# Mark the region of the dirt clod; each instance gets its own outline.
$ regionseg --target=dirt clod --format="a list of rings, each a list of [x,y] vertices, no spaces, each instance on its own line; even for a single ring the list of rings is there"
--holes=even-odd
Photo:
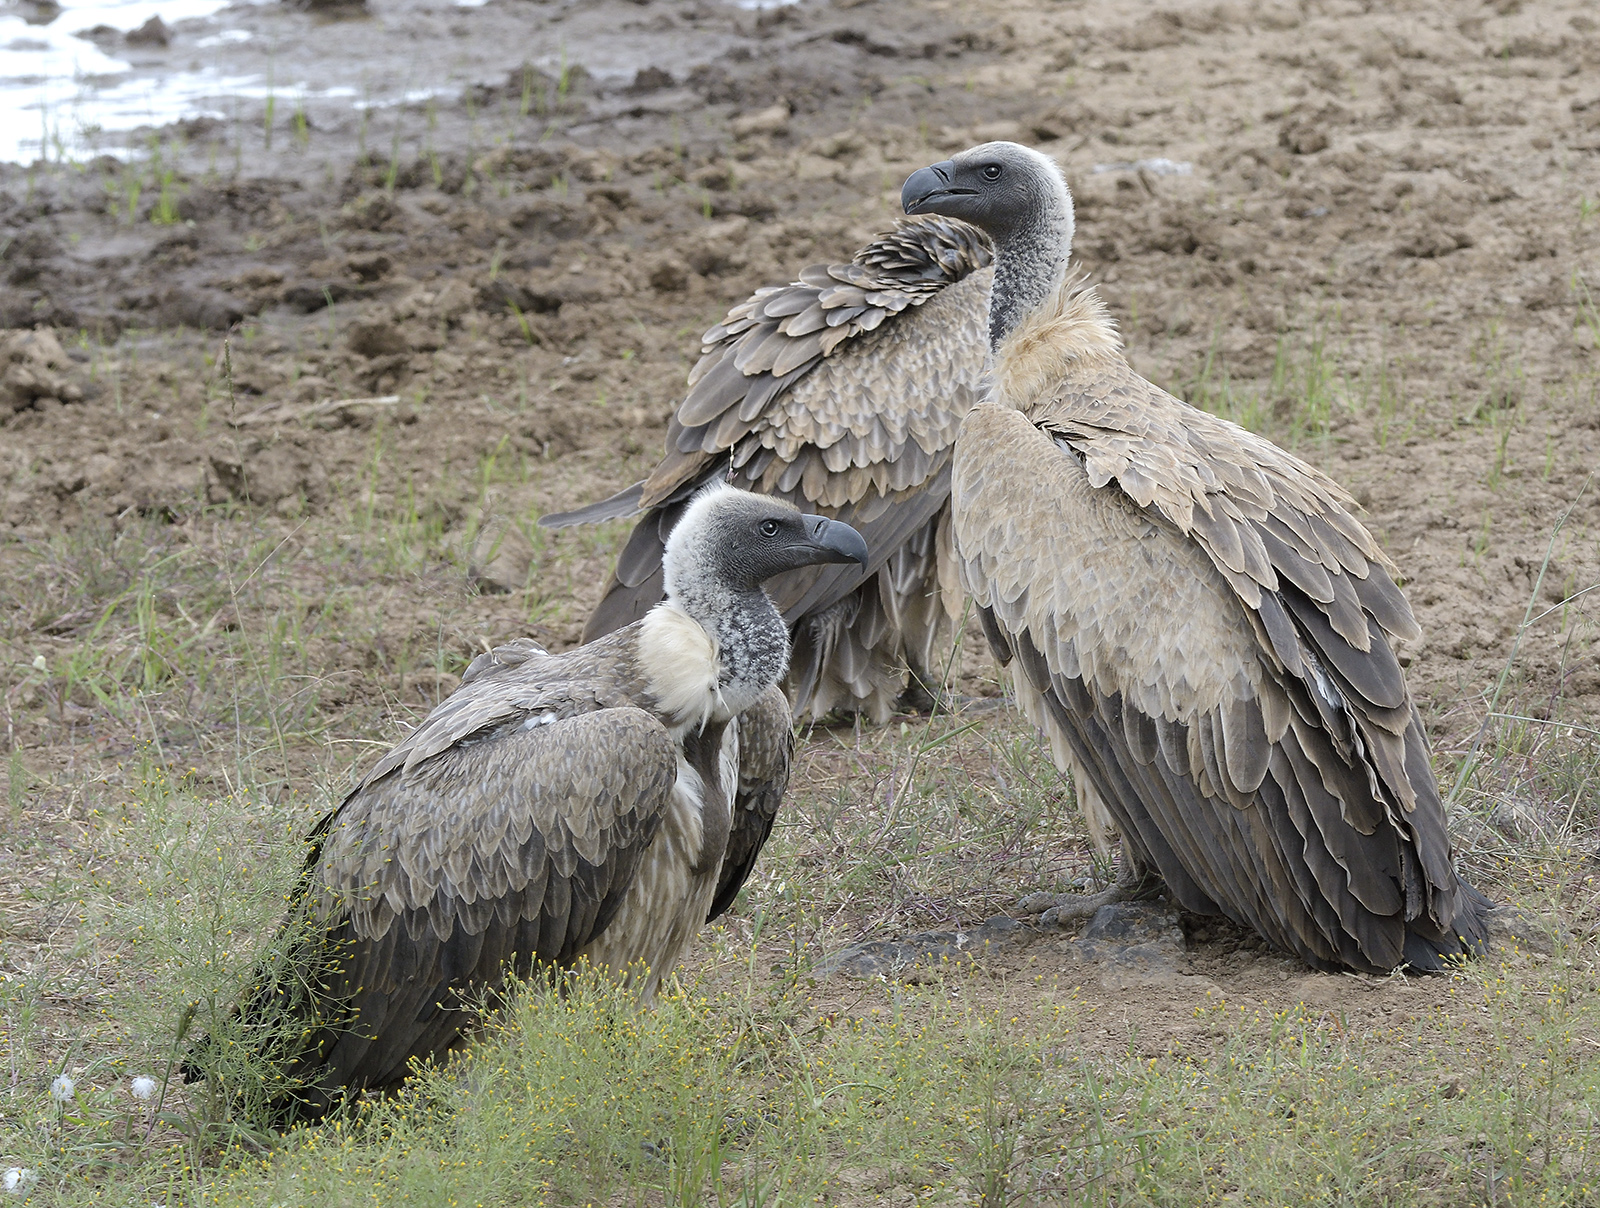
[[[66,355],[57,336],[46,328],[40,330],[0,332],[0,409],[7,413],[64,402],[73,403],[81,402],[84,396],[83,389],[76,379],[75,367]]]

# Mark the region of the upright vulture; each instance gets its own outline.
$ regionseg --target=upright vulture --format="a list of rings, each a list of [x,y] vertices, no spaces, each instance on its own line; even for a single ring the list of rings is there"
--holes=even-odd
[[[478,657],[457,690],[372,768],[338,808],[320,822],[290,916],[296,980],[265,985],[244,1007],[248,1019],[286,1010],[304,1019],[303,1046],[291,1054],[280,1118],[316,1117],[353,1088],[387,1088],[404,1079],[410,1059],[444,1051],[459,1041],[474,998],[501,985],[504,970],[587,961],[640,981],[648,998],[702,924],[729,908],[768,835],[788,778],[793,738],[789,709],[778,685],[788,664],[788,630],[760,584],[806,566],[867,562],[867,545],[849,525],[800,512],[788,503],[715,484],[691,499],[664,550],[665,599],[638,621],[588,645],[554,656],[525,640]]]
[[[962,418],[981,393],[991,255],[984,236],[965,224],[936,218],[909,220],[864,246],[848,264],[808,266],[794,283],[760,289],[707,332],[686,395],[669,422],[666,455],[649,477],[605,501],[540,521],[552,528],[643,513],[583,634],[590,641],[640,617],[662,597],[662,549],[693,494],[717,477],[845,521],[861,531],[873,552],[868,566],[812,568],[778,577],[768,588],[790,628],[794,649],[788,685],[796,716],[816,719],[836,709],[886,721],[911,676],[910,696],[921,704],[939,681],[937,652],[949,638],[959,596],[949,559],[948,504],[951,445]]]
[[[989,316],[993,394],[969,413],[956,440],[952,482],[954,545],[961,573],[998,660],[1010,666],[1021,707],[1050,738],[1056,763],[1072,775],[1084,814],[1100,840],[1114,827],[1123,840],[1122,882],[1105,896],[1062,899],[1057,916],[1081,913],[1154,873],[1187,910],[1224,914],[1317,968],[1386,972],[1403,965],[1436,970],[1444,958],[1481,949],[1488,901],[1457,875],[1424,730],[1397,660],[1394,643],[1420,634],[1387,556],[1354,515],[1351,496],[1323,474],[1259,436],[1173,398],[1132,371],[1100,300],[1067,269],[1074,221],[1070,194],[1055,162],[1015,143],[988,143],[912,174],[902,192],[906,211],[956,216],[985,230],[997,249]]]

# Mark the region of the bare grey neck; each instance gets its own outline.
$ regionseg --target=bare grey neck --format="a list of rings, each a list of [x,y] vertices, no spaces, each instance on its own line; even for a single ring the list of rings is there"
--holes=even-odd
[[[766,689],[781,680],[787,670],[789,655],[789,633],[782,617],[763,589],[740,590],[709,578],[671,586],[667,595],[711,636],[717,647],[721,670],[719,685],[725,698],[740,710]]]
[[[1069,260],[1073,219],[1069,204],[1054,200],[1033,222],[1012,232],[998,247],[995,259],[995,273],[990,300],[989,327],[991,351],[996,354],[1007,337],[1056,292],[1065,276]]]

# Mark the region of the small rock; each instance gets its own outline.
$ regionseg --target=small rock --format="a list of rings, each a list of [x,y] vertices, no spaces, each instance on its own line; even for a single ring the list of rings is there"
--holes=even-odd
[[[1287,127],[1281,132],[1279,141],[1281,146],[1297,155],[1309,155],[1326,149],[1329,145],[1329,138],[1326,132],[1319,127],[1303,123]]]
[[[333,386],[328,380],[318,375],[305,375],[294,382],[294,390],[297,401],[303,403],[315,403],[335,397]]]
[[[729,131],[737,140],[759,135],[777,134],[787,128],[790,118],[790,110],[786,101],[781,101],[768,108],[740,115],[729,122]]]
[[[688,266],[675,256],[666,256],[650,272],[649,283],[657,292],[681,292],[687,288],[688,280]]]
[[[1518,950],[1548,956],[1554,952],[1553,938],[1544,923],[1510,904],[1499,904],[1487,916],[1488,942],[1491,948],[1506,951]]]
[[[686,253],[689,267],[702,276],[712,276],[743,268],[748,262],[746,245],[750,220],[742,216],[732,216],[711,223],[693,232],[679,246]]]
[[[390,257],[380,251],[371,253],[351,255],[347,261],[348,268],[363,282],[377,281],[390,271],[392,264]]]
[[[321,462],[314,459],[301,448],[288,442],[251,440],[240,442],[221,442],[208,453],[209,482],[208,495],[211,502],[220,504],[230,498],[266,507],[280,506],[287,511],[298,511],[294,504],[283,504],[284,499],[302,499],[313,504],[321,503],[328,495],[327,474]]]
[[[472,287],[459,278],[452,278],[439,291],[433,307],[439,317],[449,323],[457,323],[473,309],[475,297]]]
[[[532,236],[544,236],[558,240],[575,238],[588,230],[591,216],[587,207],[580,198],[568,196],[562,197],[534,193],[516,206],[508,215],[512,225],[525,234]]]
[[[1437,222],[1423,216],[1417,216],[1403,231],[1400,239],[1396,245],[1396,251],[1403,256],[1421,259],[1433,259],[1446,256],[1458,250],[1473,246],[1473,238],[1464,231],[1448,229]]]
[[[362,194],[341,208],[340,225],[348,229],[374,231],[380,231],[400,216],[399,207],[387,193],[380,191],[371,191]]]
[[[632,82],[625,91],[633,96],[674,87],[676,82],[670,72],[655,66],[648,66],[637,71]]]
[[[1101,907],[1086,926],[1080,938],[1080,943],[1101,943],[1119,946],[1152,944],[1169,945],[1175,951],[1183,951],[1186,945],[1176,911],[1164,903],[1135,901],[1111,903]]]
[[[594,183],[611,180],[620,163],[620,157],[610,151],[602,149],[582,149],[572,151],[568,158],[568,170],[572,176],[583,182]]]
[[[46,329],[0,332],[0,416],[42,405],[42,400],[51,399],[69,403],[80,402],[83,398],[82,388],[70,378],[74,372],[73,365],[54,333]]]
[[[525,588],[535,552],[525,535],[513,524],[495,517],[480,529],[469,561],[468,580],[482,594],[508,594]]]
[[[409,345],[400,329],[390,320],[379,319],[356,322],[349,330],[346,336],[346,343],[352,350],[367,358],[396,355],[409,351]]]
[[[125,40],[130,46],[152,46],[164,48],[170,44],[171,32],[158,15],[151,17],[142,25],[127,34]]]
[[[1029,130],[1034,139],[1041,141],[1052,141],[1064,138],[1076,131],[1084,116],[1080,110],[1063,104],[1055,106],[1036,115],[1029,123]]]
[[[161,297],[156,310],[162,321],[171,326],[184,326],[199,330],[226,331],[245,316],[247,309],[239,299],[222,291],[195,286],[177,285],[166,291]]]
[[[853,130],[844,130],[814,141],[812,148],[816,154],[828,159],[850,159],[861,153],[865,147],[865,142],[859,133]]]
[[[1100,966],[1100,985],[1109,990],[1156,987],[1169,989],[1186,988],[1203,992],[1216,987],[1208,979],[1187,974],[1181,964],[1186,945],[1176,909],[1163,902],[1120,902],[1100,907],[1077,942],[1066,944],[1063,949],[1085,962]]]

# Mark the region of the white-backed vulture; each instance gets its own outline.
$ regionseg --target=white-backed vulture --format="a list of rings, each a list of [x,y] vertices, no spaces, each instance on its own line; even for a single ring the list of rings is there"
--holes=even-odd
[[[591,644],[554,656],[525,640],[479,657],[454,693],[379,761],[318,828],[289,923],[297,930],[294,984],[268,984],[245,1013],[286,1009],[304,1019],[305,1045],[291,1056],[280,1117],[316,1116],[354,1089],[391,1087],[405,1076],[410,1059],[442,1052],[459,1041],[474,998],[501,985],[504,971],[587,961],[639,982],[648,998],[704,922],[729,908],[769,833],[787,781],[793,740],[790,713],[779,687],[790,653],[786,626],[760,584],[802,566],[867,561],[867,546],[853,528],[778,501],[715,483],[694,496],[665,549],[666,598],[640,620]]]
[[[818,718],[836,709],[886,721],[911,675],[911,700],[925,705],[939,682],[938,652],[948,641],[959,605],[948,553],[949,451],[961,419],[980,394],[985,360],[990,251],[984,236],[965,224],[936,219],[907,221],[863,247],[848,264],[810,266],[791,284],[760,289],[705,333],[686,396],[669,421],[666,455],[649,478],[598,504],[541,520],[554,528],[643,512],[583,633],[587,642],[634,620],[661,599],[661,552],[689,497],[715,477],[847,522],[860,530],[873,551],[870,566],[813,568],[778,577],[768,589],[790,626],[794,647],[788,687],[797,718]]]
[[[1124,891],[1146,871],[1156,874],[1185,909],[1224,914],[1316,967],[1384,972],[1406,964],[1426,970],[1483,945],[1487,900],[1457,875],[1425,734],[1394,648],[1420,634],[1386,554],[1352,513],[1353,499],[1330,478],[1261,437],[1172,397],[1131,370],[1100,300],[1067,269],[1074,221],[1070,194],[1055,161],[1013,143],[989,143],[912,174],[902,191],[906,211],[956,216],[988,232],[997,250],[989,320],[993,394],[969,413],[957,439],[952,480],[953,539],[960,568],[998,658],[1011,664],[1017,698],[1073,779],[1092,830],[1121,832]],[[1057,915],[1085,912],[1103,898],[1063,899]]]

